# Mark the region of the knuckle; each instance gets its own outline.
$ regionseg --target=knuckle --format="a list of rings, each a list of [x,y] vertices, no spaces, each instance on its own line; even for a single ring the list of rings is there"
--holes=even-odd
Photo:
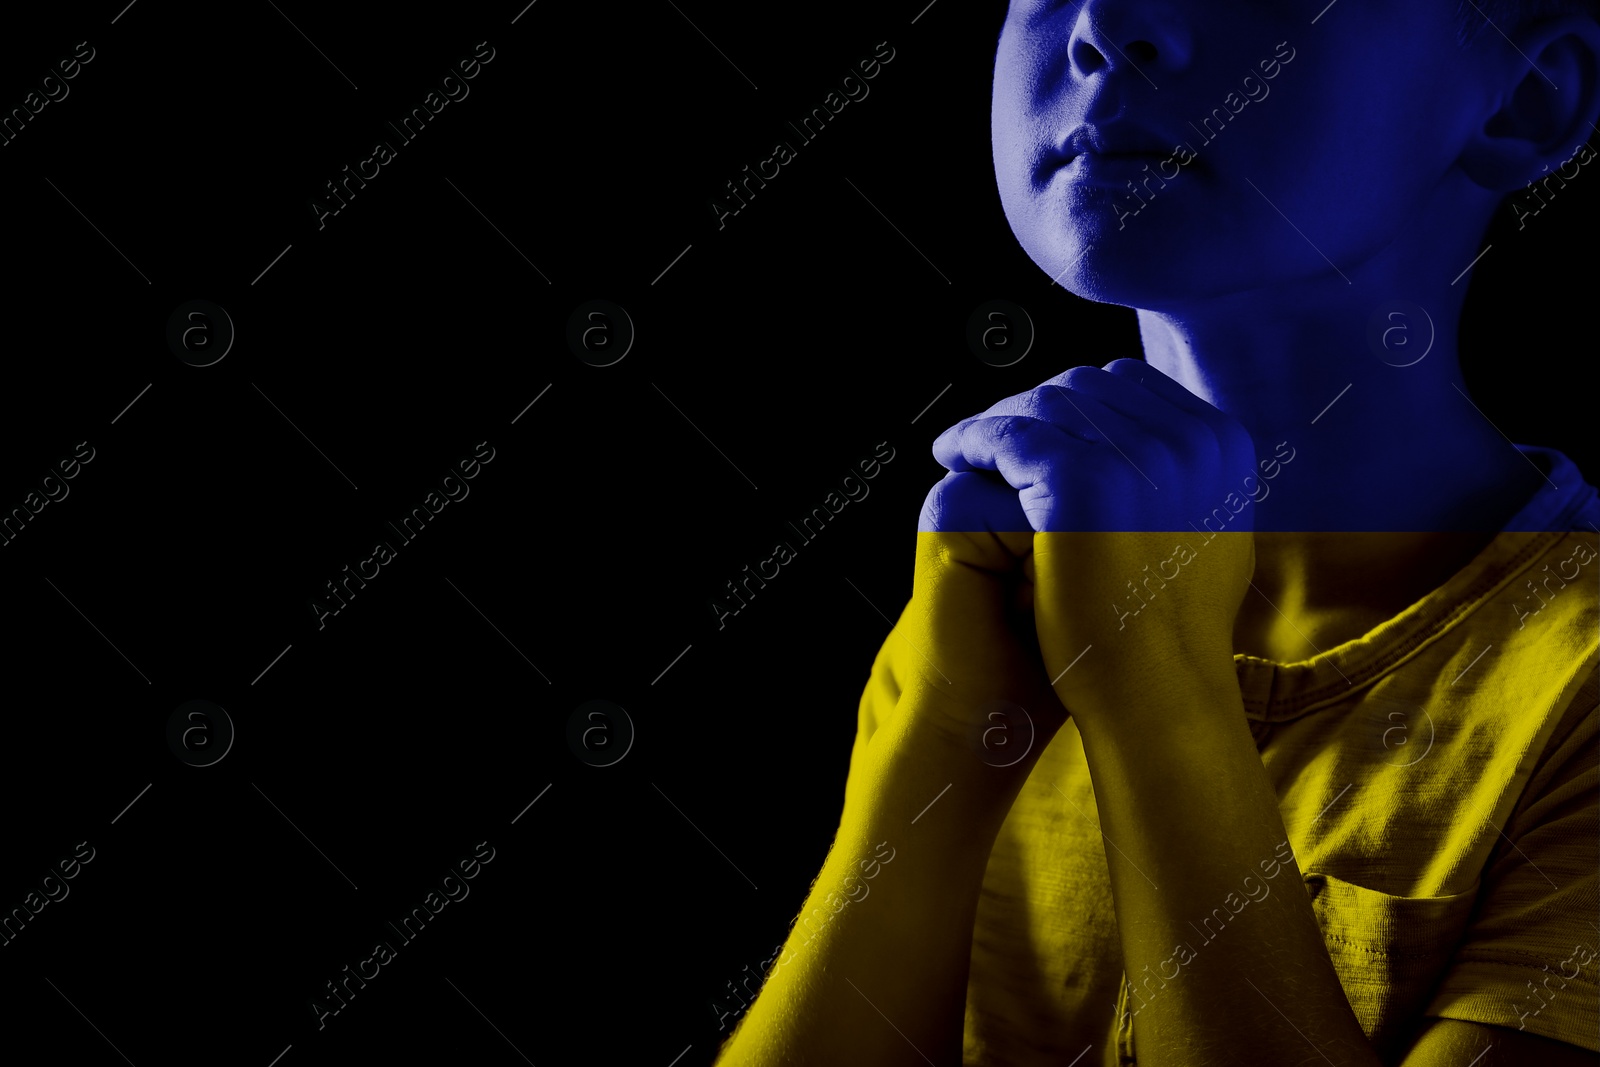
[[[1009,414],[995,417],[991,422],[990,431],[991,435],[996,442],[1005,442],[1010,443],[1026,434],[1033,420],[1026,416],[1015,414]]]
[[[1060,376],[1060,383],[1070,388],[1080,388],[1098,379],[1107,372],[1096,366],[1079,366],[1071,369],[1064,374]]]
[[[935,448],[942,442],[947,442],[957,437],[975,420],[971,418],[964,418],[952,424],[939,434],[935,441]]]
[[[1047,383],[1034,389],[1030,395],[1032,406],[1038,417],[1048,419],[1063,406],[1062,390],[1055,384]]]

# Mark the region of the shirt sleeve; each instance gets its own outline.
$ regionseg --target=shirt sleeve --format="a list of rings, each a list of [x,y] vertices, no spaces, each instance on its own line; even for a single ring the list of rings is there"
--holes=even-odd
[[[1425,1015],[1523,1030],[1600,1053],[1600,817],[1600,674],[1591,672],[1568,707],[1484,871],[1479,901],[1467,930]]]

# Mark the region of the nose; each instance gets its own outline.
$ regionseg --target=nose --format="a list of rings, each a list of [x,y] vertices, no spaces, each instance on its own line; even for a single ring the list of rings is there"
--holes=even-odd
[[[1159,86],[1159,74],[1180,72],[1190,61],[1193,41],[1184,18],[1173,5],[1155,0],[1085,0],[1072,30],[1069,53],[1073,73],[1082,79],[1101,71],[1136,70]]]

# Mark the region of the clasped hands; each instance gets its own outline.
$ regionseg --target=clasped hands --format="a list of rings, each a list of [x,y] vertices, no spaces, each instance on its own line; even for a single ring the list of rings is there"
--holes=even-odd
[[[1049,733],[1071,715],[1079,724],[1136,718],[1141,705],[1170,704],[1198,686],[1233,681],[1233,622],[1255,566],[1248,512],[1222,534],[1197,527],[1256,464],[1254,442],[1241,424],[1141,360],[1121,359],[1100,367],[1077,367],[949,427],[933,444],[934,455],[950,472],[928,492],[919,521],[919,547],[909,622],[917,629],[917,678],[938,700],[950,727],[963,731],[996,699],[1019,703]],[[1158,565],[1175,557],[1185,564],[1176,575]]]

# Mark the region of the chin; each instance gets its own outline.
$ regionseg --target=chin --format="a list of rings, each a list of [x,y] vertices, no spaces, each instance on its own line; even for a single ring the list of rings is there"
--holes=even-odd
[[[1139,310],[1164,310],[1206,295],[1193,292],[1178,284],[1168,284],[1169,280],[1151,276],[1147,270],[1112,261],[1097,261],[1093,252],[1060,279],[1059,285],[1080,298],[1098,303],[1117,305]]]
[[[1172,239],[1172,235],[1152,231],[1138,236],[1126,231],[1118,233],[1113,225],[1109,231],[1099,228],[1074,228],[1068,235],[1053,231],[1046,241],[1023,240],[1023,248],[1049,279],[1082,299],[1139,309],[1160,310],[1225,292],[1229,288],[1216,262],[1203,262]]]
[[[1218,226],[1197,226],[1195,218],[1173,213],[1161,218],[1151,208],[1119,229],[1117,219],[1092,210],[1064,214],[1050,209],[1033,212],[1022,227],[1012,227],[1023,248],[1049,279],[1083,299],[1153,311],[1171,310],[1284,280],[1267,265],[1287,259],[1290,251],[1268,242],[1251,249],[1238,232],[1221,232]]]

